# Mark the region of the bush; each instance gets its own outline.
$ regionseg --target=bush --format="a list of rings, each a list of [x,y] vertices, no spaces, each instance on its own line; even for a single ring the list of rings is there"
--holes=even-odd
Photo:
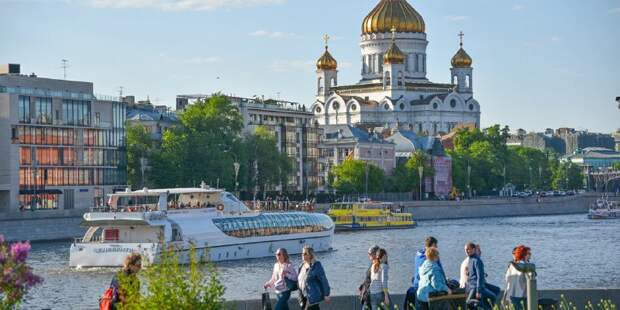
[[[33,274],[32,269],[26,262],[31,247],[29,242],[19,242],[10,244],[4,240],[4,237],[0,234],[0,309],[12,309],[19,305],[29,289],[42,282],[42,278]]]
[[[145,296],[140,296],[140,292],[127,291],[126,305],[119,305],[118,309],[157,309],[170,310],[183,309],[214,310],[223,308],[225,288],[219,280],[215,268],[211,263],[207,264],[205,271],[196,253],[195,249],[191,249],[189,253],[190,262],[188,266],[179,264],[179,256],[171,250],[164,252],[160,257],[160,262],[151,266],[142,272],[142,276],[146,286],[146,292]],[[122,275],[120,281],[122,286],[123,281]]]

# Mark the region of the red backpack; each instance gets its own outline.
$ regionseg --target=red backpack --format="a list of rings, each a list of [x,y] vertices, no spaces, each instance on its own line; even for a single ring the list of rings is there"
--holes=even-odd
[[[113,287],[109,287],[103,294],[100,298],[99,301],[99,309],[102,310],[109,310],[113,309],[112,306],[114,304],[115,300],[114,288]]]

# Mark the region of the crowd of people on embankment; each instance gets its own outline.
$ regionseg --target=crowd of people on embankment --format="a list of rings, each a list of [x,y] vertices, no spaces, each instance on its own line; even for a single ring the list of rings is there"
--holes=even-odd
[[[420,310],[429,309],[429,301],[435,297],[456,294],[465,294],[467,305],[475,309],[490,309],[501,304],[515,310],[524,310],[527,303],[525,264],[531,262],[531,249],[523,245],[516,246],[512,251],[513,259],[509,264],[505,276],[505,293],[500,297],[501,290],[498,286],[488,283],[480,245],[469,242],[464,245],[465,258],[460,266],[459,280],[451,279],[446,276],[440,258],[439,241],[431,235],[425,239],[424,247],[416,252],[413,262],[413,274],[411,286],[407,291],[405,301],[402,309],[411,310],[415,309]],[[286,249],[280,248],[275,251],[275,262],[271,276],[263,285],[266,292],[271,288],[276,292],[275,310],[289,310],[288,303],[294,290],[298,292],[299,307],[304,310],[319,310],[322,302],[330,303],[331,288],[325,270],[311,246],[304,246],[302,253],[302,262],[298,267],[293,264]],[[368,250],[369,265],[358,288],[358,292],[362,309],[373,310],[379,309],[386,310],[396,308],[390,295],[388,254],[387,250],[377,245],[373,245]],[[127,257],[123,268],[118,273],[130,277],[129,285],[139,287],[139,282],[136,276],[141,266],[139,254],[132,254]],[[112,303],[124,303],[124,288],[119,283],[117,275],[113,280],[107,293]],[[270,303],[269,298],[263,298],[263,302]]]
[[[460,277],[458,281],[446,277],[440,259],[437,239],[431,236],[425,239],[425,247],[416,253],[413,263],[412,285],[407,291],[403,309],[429,309],[429,298],[457,293],[465,294],[467,303],[475,308],[490,309],[500,302],[514,310],[524,310],[526,302],[526,277],[522,267],[524,263],[529,263],[531,256],[531,249],[521,244],[513,249],[513,259],[508,266],[505,277],[506,285],[504,296],[500,296],[501,288],[487,282],[480,245],[469,242],[464,246],[465,258],[460,267]],[[330,301],[330,286],[324,269],[311,247],[306,246],[302,251],[303,261],[297,269],[291,262],[286,249],[281,248],[276,251],[276,259],[271,277],[264,285],[264,289],[273,288],[276,294],[275,310],[287,310],[289,300],[293,291],[298,291],[300,309],[310,310],[319,309],[321,303]],[[368,257],[370,264],[358,289],[362,309],[394,309],[394,304],[390,296],[388,253],[385,249],[375,245],[368,249]]]

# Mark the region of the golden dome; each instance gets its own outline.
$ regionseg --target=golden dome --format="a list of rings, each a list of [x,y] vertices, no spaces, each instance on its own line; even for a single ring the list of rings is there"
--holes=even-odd
[[[326,45],[325,50],[325,51],[321,57],[317,60],[317,62],[316,66],[318,70],[336,70],[337,68],[337,62],[329,52],[327,47]]]
[[[387,64],[389,63],[394,64],[403,64],[405,60],[406,56],[398,47],[393,41],[392,44],[385,54],[384,55],[384,63]]]
[[[473,62],[472,58],[468,55],[461,45],[461,47],[453,57],[451,61],[452,66],[456,68],[470,68]]]
[[[381,0],[379,3],[365,18],[362,25],[362,34],[381,33],[387,33],[394,27],[397,32],[414,32],[425,33],[425,24],[421,15],[405,0]]]

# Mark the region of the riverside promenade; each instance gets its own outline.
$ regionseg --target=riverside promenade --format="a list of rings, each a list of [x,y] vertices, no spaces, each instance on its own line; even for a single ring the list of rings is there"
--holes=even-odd
[[[559,301],[563,298],[577,309],[585,309],[589,301],[595,306],[602,300],[612,301],[616,306],[620,305],[620,288],[614,288],[612,289],[570,289],[538,290],[539,299],[554,299]],[[321,303],[320,307],[324,310],[357,310],[362,309],[357,296],[332,296],[330,303]],[[227,302],[227,306],[231,309],[239,310],[262,309],[261,304],[261,300],[242,300],[240,301],[231,301]],[[403,309],[404,295],[396,295],[391,295],[392,299],[399,309]],[[297,293],[293,293],[289,302],[290,309],[299,309],[297,302]],[[564,309],[559,307],[555,309],[574,310],[573,307]],[[272,300],[272,305],[275,305],[275,300]],[[276,294],[270,293],[272,297]]]

